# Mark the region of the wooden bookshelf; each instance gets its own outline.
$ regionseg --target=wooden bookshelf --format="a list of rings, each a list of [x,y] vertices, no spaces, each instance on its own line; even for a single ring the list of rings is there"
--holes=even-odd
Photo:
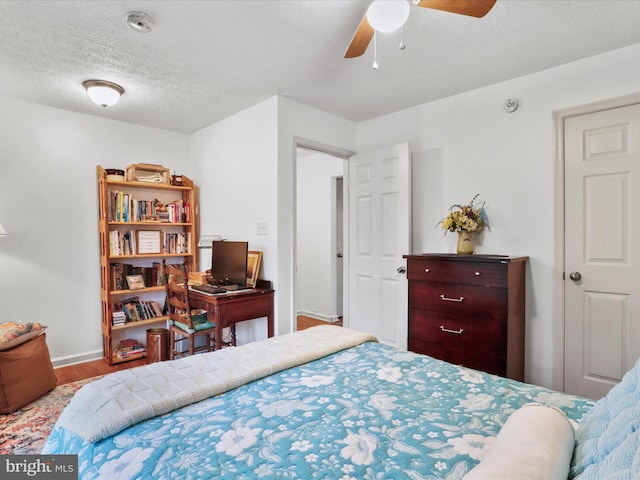
[[[136,295],[139,293],[154,291],[165,291],[165,287],[163,285],[154,286],[146,287],[143,289],[133,289],[135,290],[128,289],[114,290],[110,292],[112,296],[117,295]]]
[[[127,315],[125,323],[114,325],[114,311],[124,300],[136,298],[142,303],[155,302],[161,309],[164,305],[164,284],[160,265],[163,258],[170,258],[174,264],[186,261],[191,271],[195,271],[197,263],[197,241],[196,237],[197,209],[194,200],[194,188],[191,180],[183,176],[183,185],[134,181],[108,181],[105,169],[98,164],[97,175],[99,210],[98,227],[100,251],[103,357],[108,366],[143,358],[145,353],[136,354],[124,359],[118,357],[115,352],[120,341],[126,338],[134,338],[142,344],[146,343],[145,328],[166,326],[168,316],[162,315],[155,316],[157,308],[142,307],[142,311],[136,311],[139,320],[133,321]],[[153,253],[139,253],[144,248],[137,240],[139,230],[155,241],[157,232],[159,248],[153,242]],[[126,275],[143,275],[144,288],[132,289],[126,286]],[[154,217],[153,221],[143,219]]]
[[[167,316],[163,316],[145,320],[140,320],[136,322],[128,322],[122,325],[112,325],[111,328],[112,332],[118,330],[125,330],[130,328],[143,326],[148,325],[156,325],[161,322],[163,323],[166,322],[169,317]]]

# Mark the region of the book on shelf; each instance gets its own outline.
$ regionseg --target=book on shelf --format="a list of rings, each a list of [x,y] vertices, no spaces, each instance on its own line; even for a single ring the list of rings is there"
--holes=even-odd
[[[109,232],[109,256],[135,255],[139,253],[136,238],[136,230],[127,231],[111,230]],[[161,252],[158,254],[178,254],[191,253],[191,232],[180,232],[176,233],[170,232],[160,232],[161,238]]]
[[[163,283],[159,283],[160,275],[159,276],[159,271],[161,268],[161,263],[156,261],[155,260],[152,264],[150,276],[150,281],[149,285],[154,286],[159,286],[163,285]]]
[[[145,348],[140,348],[142,349],[132,352],[122,352],[116,351],[116,355],[119,359],[123,360],[139,355],[147,353]]]
[[[114,305],[114,308],[112,314],[112,324],[113,326],[122,325],[126,323],[126,316],[124,311],[116,305]]]
[[[145,286],[149,287],[156,286],[164,286],[163,277],[160,273],[162,267],[160,262],[153,262],[152,266],[144,267],[139,267],[124,263],[111,263],[109,266],[110,284],[112,290],[128,290],[129,288],[126,277],[134,275],[142,275]]]
[[[118,230],[109,230],[109,251],[111,256],[129,255],[133,255],[137,252],[135,231],[128,231],[122,232]]]
[[[162,316],[162,310],[157,302],[153,301],[143,301],[138,297],[131,298],[125,299],[120,302],[113,305],[114,316],[116,312],[122,311],[126,319],[125,323],[131,322],[135,322],[157,318]]]
[[[114,222],[112,221],[121,222],[125,221],[126,213],[124,207],[129,201],[129,195],[123,191],[112,190],[108,196],[107,201],[108,217],[108,221]]]
[[[121,339],[118,344],[118,348],[123,350],[124,351],[133,347],[139,343],[137,340],[133,339]]]
[[[110,190],[107,200],[108,222],[135,222],[148,221],[144,219],[153,218],[160,222],[167,223],[191,223],[191,205],[183,200],[177,200],[168,204],[164,204],[157,199],[151,200],[136,199],[130,194],[122,191]]]
[[[132,302],[127,302],[129,303],[124,303],[123,302],[122,307],[125,313],[127,320],[127,322],[136,322],[140,321],[140,318],[138,317],[137,310]]]
[[[137,355],[142,354],[146,352],[146,347],[134,339],[122,339],[118,344],[117,348],[114,349],[114,353],[117,357],[121,359],[125,359]]]
[[[164,232],[163,239],[163,249],[165,253],[172,254],[178,254],[191,253],[191,232],[186,232],[174,233]]]

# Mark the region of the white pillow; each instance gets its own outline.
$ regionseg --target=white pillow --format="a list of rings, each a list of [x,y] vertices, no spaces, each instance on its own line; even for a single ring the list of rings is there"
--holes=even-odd
[[[540,404],[527,404],[512,414],[504,424],[486,457],[465,476],[463,480],[567,480],[575,442],[573,426],[561,410]]]

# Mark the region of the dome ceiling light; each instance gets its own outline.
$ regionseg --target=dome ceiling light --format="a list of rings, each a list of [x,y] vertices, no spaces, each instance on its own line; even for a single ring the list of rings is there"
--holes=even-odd
[[[394,31],[401,27],[405,23],[409,16],[410,10],[408,0],[376,0],[372,2],[367,11],[366,16],[369,23],[374,30],[385,33],[389,33]]]
[[[83,84],[91,100],[104,108],[111,106],[117,103],[124,91],[123,87],[112,82],[101,80],[85,80]]]

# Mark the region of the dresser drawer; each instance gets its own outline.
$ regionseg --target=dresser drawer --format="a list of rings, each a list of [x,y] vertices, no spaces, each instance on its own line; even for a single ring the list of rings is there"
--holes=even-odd
[[[444,345],[434,344],[415,339],[409,343],[409,350],[418,353],[424,354],[453,364],[460,365],[493,374],[502,376],[506,375],[506,368],[507,363],[506,359],[493,356],[490,352],[485,352],[481,347],[476,350],[460,349],[450,345]]]
[[[508,290],[504,288],[489,287],[437,282],[415,282],[409,282],[408,289],[409,306],[462,315],[469,315],[506,320],[508,314],[507,310],[508,302]]]
[[[481,351],[487,352],[493,356],[501,358],[506,357],[506,346],[507,326],[506,321],[497,321],[491,318],[475,317],[464,315],[453,315],[449,313],[409,308],[409,342],[416,340],[436,345],[453,347],[467,350],[472,353]]]
[[[433,282],[464,284],[484,286],[506,287],[508,282],[508,263],[502,263],[474,262],[470,261],[460,262],[432,259],[412,259],[408,263],[408,270],[407,275],[409,280],[417,280]]]

